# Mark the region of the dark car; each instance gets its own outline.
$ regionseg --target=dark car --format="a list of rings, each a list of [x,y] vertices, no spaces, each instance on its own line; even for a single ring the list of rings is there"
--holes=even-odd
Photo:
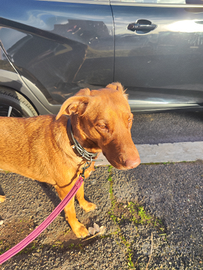
[[[80,89],[86,87],[93,89],[101,88],[113,81],[119,81],[128,89],[129,103],[133,111],[156,111],[174,109],[203,109],[203,1],[197,0],[95,0],[84,1],[54,0],[0,0],[0,115],[7,116],[31,116],[51,113],[56,114],[64,100],[73,95]]]

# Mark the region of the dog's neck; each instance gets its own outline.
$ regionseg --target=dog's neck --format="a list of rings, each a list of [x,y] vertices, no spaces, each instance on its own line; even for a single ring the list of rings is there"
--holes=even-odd
[[[70,117],[67,122],[67,131],[70,141],[73,145],[73,148],[76,150],[77,154],[86,160],[91,161],[95,158],[97,157],[98,153],[93,153],[89,152],[82,147],[79,142],[75,139],[72,131],[71,122]]]

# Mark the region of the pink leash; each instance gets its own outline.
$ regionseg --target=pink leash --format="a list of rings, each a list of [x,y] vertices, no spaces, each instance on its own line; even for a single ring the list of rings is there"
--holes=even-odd
[[[83,179],[80,175],[75,184],[68,194],[66,196],[59,204],[49,216],[33,231],[25,238],[20,242],[9,250],[4,253],[1,255],[0,256],[0,265],[12,257],[19,252],[35,239],[40,233],[46,229],[49,225],[59,214],[65,207],[67,204],[72,198],[76,193],[82,184],[83,183]]]

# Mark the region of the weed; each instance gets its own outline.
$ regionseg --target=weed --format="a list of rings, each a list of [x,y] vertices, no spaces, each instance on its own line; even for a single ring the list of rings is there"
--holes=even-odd
[[[112,165],[108,167],[109,174],[108,178],[109,186],[109,191],[111,203],[111,207],[108,213],[110,217],[114,223],[117,227],[117,231],[111,234],[118,235],[120,242],[116,241],[120,246],[120,243],[124,244],[126,248],[126,253],[128,268],[131,269],[135,269],[139,268],[138,262],[139,258],[138,257],[136,262],[133,262],[133,254],[132,243],[128,242],[122,233],[122,229],[121,226],[123,222],[127,221],[131,221],[134,225],[137,231],[138,230],[138,226],[142,225],[151,226],[157,229],[161,232],[160,236],[166,236],[165,232],[165,228],[161,219],[156,218],[149,214],[144,208],[144,206],[139,204],[135,202],[130,201],[127,205],[123,203],[118,203],[114,195],[113,190]],[[151,259],[150,257],[147,266],[147,270]],[[139,237],[138,232],[135,237]],[[153,236],[152,241],[153,243]]]
[[[140,218],[140,222],[141,224],[148,223],[149,225],[150,221],[151,223],[152,217],[146,213],[146,211],[145,211],[143,206],[138,206],[138,215]]]
[[[130,243],[126,240],[124,236],[122,235],[120,225],[119,227],[120,222],[124,219],[123,214],[121,214],[121,218],[118,214],[119,212],[120,214],[122,210],[123,212],[123,204],[118,204],[114,196],[113,191],[113,187],[112,170],[112,166],[109,166],[108,169],[109,174],[108,179],[108,180],[110,184],[109,191],[111,202],[111,208],[109,212],[110,217],[113,221],[116,226],[117,224],[117,230],[114,234],[119,236],[120,240],[126,247],[126,254],[129,268],[134,269],[134,265],[132,260],[133,254]],[[117,215],[116,213],[117,211]]]
[[[31,252],[37,248],[35,240],[34,242],[31,242],[33,243],[29,245],[20,251],[18,254],[26,254]]]
[[[5,170],[1,170],[0,173],[1,171],[5,174],[9,174],[10,172]]]
[[[109,165],[108,167],[108,171],[111,175],[112,171],[113,166],[111,165]]]
[[[108,175],[108,180],[110,184],[109,191],[111,203],[112,206],[109,213],[110,214],[112,219],[115,220],[115,217],[113,213],[113,208],[114,210],[116,201],[113,194],[113,183],[112,174],[111,169],[112,171],[112,167],[111,164],[108,168],[109,176]]]

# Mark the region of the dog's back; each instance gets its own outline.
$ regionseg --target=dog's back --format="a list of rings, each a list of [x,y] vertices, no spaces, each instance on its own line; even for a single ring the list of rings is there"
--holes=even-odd
[[[42,162],[41,159],[45,158],[44,153],[45,144],[48,139],[49,141],[50,131],[49,127],[52,120],[53,122],[53,116],[37,116],[39,117],[24,118],[0,117],[0,168],[6,170],[24,175],[33,178],[33,171],[35,167],[36,169],[37,164]],[[39,153],[42,152],[42,155]]]

